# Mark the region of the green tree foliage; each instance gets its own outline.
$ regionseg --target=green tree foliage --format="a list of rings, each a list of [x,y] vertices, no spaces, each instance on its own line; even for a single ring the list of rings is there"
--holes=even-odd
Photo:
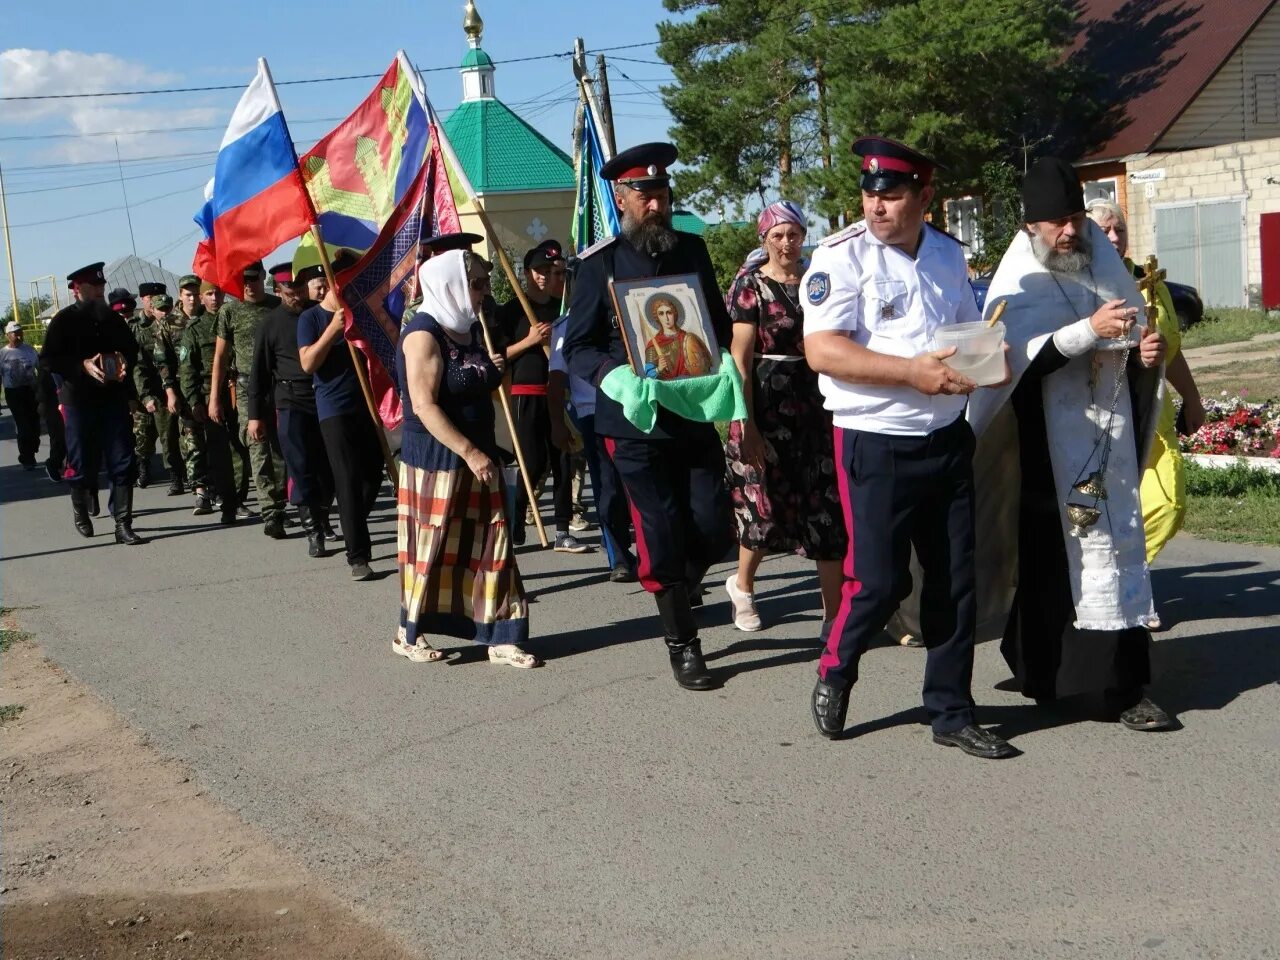
[[[694,20],[659,23],[659,55],[671,65],[677,82],[663,89],[664,100],[676,122],[672,133],[686,168],[676,176],[679,195],[706,211],[752,198],[762,203],[766,191],[775,186],[788,191],[793,173],[809,159],[814,119],[812,39],[804,1],[784,10],[765,0],[664,0],[665,9],[678,14],[698,11]]]
[[[709,226],[703,237],[708,249],[715,270],[720,291],[727,294],[738,271],[749,253],[760,244],[754,224],[721,223]]]
[[[1076,30],[1074,0],[797,0],[784,8],[757,0],[664,0],[667,10],[687,17],[660,25],[659,55],[671,65],[678,83],[663,90],[676,124],[672,132],[688,170],[679,177],[683,193],[704,209],[761,202],[768,191],[779,190],[835,223],[856,218],[860,209],[859,161],[848,148],[859,135],[878,134],[907,142],[938,158],[948,169],[939,180],[943,194],[982,193],[1002,187],[983,178],[991,163],[1021,172],[1027,159],[1054,151],[1073,158],[1081,150],[1080,130],[1089,130],[1100,116],[1093,73],[1067,54]]]

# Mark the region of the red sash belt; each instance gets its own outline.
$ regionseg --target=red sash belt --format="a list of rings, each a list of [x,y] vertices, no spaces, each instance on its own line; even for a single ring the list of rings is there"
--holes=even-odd
[[[512,396],[547,396],[547,386],[544,384],[513,384],[510,391]]]

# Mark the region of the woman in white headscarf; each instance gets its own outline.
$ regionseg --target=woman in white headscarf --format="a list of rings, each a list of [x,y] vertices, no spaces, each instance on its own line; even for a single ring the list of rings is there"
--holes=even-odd
[[[502,380],[503,356],[487,352],[478,316],[490,283],[483,259],[467,251],[452,249],[424,262],[418,275],[423,305],[402,331],[397,350],[397,374],[404,415],[398,500],[398,558],[401,576],[401,612],[393,651],[417,663],[444,659],[428,640],[431,635],[449,636],[488,644],[490,661],[521,668],[540,667],[541,661],[522,647],[528,638],[527,603],[512,552],[494,429],[492,394]]]

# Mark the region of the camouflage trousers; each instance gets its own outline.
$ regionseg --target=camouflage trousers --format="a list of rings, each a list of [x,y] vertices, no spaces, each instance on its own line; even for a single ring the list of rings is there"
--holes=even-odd
[[[207,453],[204,428],[192,419],[183,417],[180,424],[180,445],[189,483],[192,489],[207,489],[209,483]]]
[[[134,451],[138,463],[149,462],[156,449],[156,440],[160,440],[165,462],[171,476],[180,478],[184,477],[184,455],[181,447],[179,420],[163,405],[157,404],[156,411],[152,414],[141,408],[133,414]]]
[[[248,471],[244,470],[246,463],[250,467],[256,491],[259,512],[264,522],[284,516],[286,483],[284,462],[275,433],[274,410],[271,416],[264,421],[267,427],[267,439],[260,443],[251,440],[248,435],[248,418],[242,412],[238,413],[239,419],[238,428],[233,434],[238,440],[239,451],[233,443],[233,457],[237,479],[244,477],[241,502],[247,501]]]

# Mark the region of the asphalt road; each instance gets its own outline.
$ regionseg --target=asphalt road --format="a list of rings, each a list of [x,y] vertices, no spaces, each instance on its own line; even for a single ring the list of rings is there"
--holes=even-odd
[[[974,686],[981,716],[1026,752],[1010,762],[983,762],[932,745],[919,707],[921,652],[886,645],[867,654],[849,716],[857,735],[838,743],[819,739],[808,716],[818,622],[816,582],[808,566],[790,558],[766,562],[759,587],[766,631],[748,636],[729,627],[723,564],[711,574],[703,643],[725,686],[710,694],[681,692],[671,680],[651,601],[636,587],[607,583],[599,553],[581,558],[524,548],[519,562],[533,593],[532,628],[548,666],[532,673],[491,666],[471,647],[446,664],[411,664],[389,652],[397,612],[393,518],[385,500],[374,525],[378,582],[351,584],[342,556],[309,560],[303,540],[269,541],[256,523],[225,530],[156,487],[139,493],[137,528],[151,543],[134,549],[113,545],[105,519],[91,542],[75,535],[64,490],[17,467],[15,445],[0,442],[0,541],[3,600],[60,664],[100,692],[163,751],[188,762],[216,796],[277,839],[338,891],[430,958],[1033,958],[1274,958],[1280,942],[1278,830],[1280,629],[1280,551],[1177,539],[1160,560],[1154,583],[1169,629],[1155,644],[1156,698],[1181,718],[1183,730],[1147,735],[1039,709],[993,687],[1008,675],[994,643],[979,646]]]

